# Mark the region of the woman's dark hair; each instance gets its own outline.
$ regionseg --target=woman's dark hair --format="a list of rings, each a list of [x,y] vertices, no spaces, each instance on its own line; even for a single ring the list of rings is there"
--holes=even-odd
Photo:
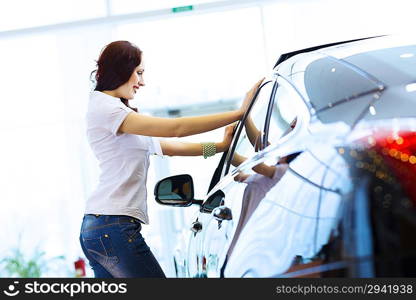
[[[140,65],[142,58],[142,52],[138,47],[127,41],[116,41],[105,46],[101,53],[97,62],[97,69],[91,72],[91,77],[95,72],[94,81],[96,84],[95,91],[113,90],[127,82],[132,74],[135,68]],[[128,107],[136,111],[137,113],[137,108],[130,107],[127,99],[121,98],[119,99]]]

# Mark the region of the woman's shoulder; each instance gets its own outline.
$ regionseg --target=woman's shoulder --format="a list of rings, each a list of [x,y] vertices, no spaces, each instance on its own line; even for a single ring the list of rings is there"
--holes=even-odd
[[[94,90],[90,92],[89,99],[95,101],[107,101],[116,100],[118,99],[105,93],[100,91]]]
[[[90,94],[89,100],[88,111],[91,112],[111,112],[115,110],[118,111],[120,108],[124,110],[124,104],[118,98],[111,96],[99,91],[92,91]]]

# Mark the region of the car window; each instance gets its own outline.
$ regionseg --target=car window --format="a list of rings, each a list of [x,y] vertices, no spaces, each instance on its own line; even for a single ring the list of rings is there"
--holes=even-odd
[[[281,137],[287,134],[295,127],[298,114],[296,110],[296,105],[292,105],[296,101],[302,101],[299,95],[296,90],[283,79],[280,76],[277,81],[275,92],[273,96],[272,108],[270,114],[270,118],[265,125],[265,138],[268,144],[273,144],[279,141]]]
[[[235,169],[239,162],[253,155],[257,151],[264,147],[261,143],[264,133],[264,126],[269,103],[273,87],[273,84],[268,84],[262,88],[247,118],[240,124],[241,128],[241,132],[234,142],[236,144],[230,149],[232,150],[227,159],[227,168],[226,173],[230,170]]]
[[[226,173],[233,170],[246,159],[271,144],[277,143],[281,137],[290,132],[295,126],[297,118],[296,103],[302,100],[297,92],[285,79],[278,77],[274,84],[267,87],[262,90],[260,95],[248,117],[242,125],[241,132],[234,144],[230,149],[224,173]],[[255,172],[248,169],[248,174]],[[272,164],[278,163],[276,159]]]
[[[237,141],[239,137],[239,132],[241,132],[240,127],[244,124],[240,121],[236,127],[234,136],[230,149],[225,152],[224,152],[211,180],[207,193],[209,193],[213,187],[217,184],[223,175],[225,175],[225,170],[227,166],[227,162],[229,161],[230,154],[234,148],[233,144],[234,145]],[[263,96],[263,92],[262,94],[263,89],[269,85],[270,85],[271,81],[267,81],[261,86],[260,87],[259,94],[262,98]],[[255,101],[259,100],[259,96],[258,96]],[[254,106],[251,106],[250,110],[254,108]]]

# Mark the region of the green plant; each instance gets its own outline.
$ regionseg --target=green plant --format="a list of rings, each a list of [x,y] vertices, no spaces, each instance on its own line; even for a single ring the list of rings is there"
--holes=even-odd
[[[11,255],[2,259],[0,263],[3,267],[2,269],[6,272],[5,276],[11,277],[15,277],[28,278],[28,277],[35,278],[41,277],[44,273],[48,271],[51,263],[59,260],[63,260],[66,258],[63,256],[58,256],[50,258],[49,259],[45,257],[46,252],[36,249],[34,253],[30,258],[26,259],[23,254],[19,248],[16,248],[11,251]]]

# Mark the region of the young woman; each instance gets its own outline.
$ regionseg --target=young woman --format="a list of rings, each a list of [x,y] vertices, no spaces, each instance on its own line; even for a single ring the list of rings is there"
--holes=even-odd
[[[145,85],[143,78],[144,69],[141,49],[127,41],[115,41],[106,46],[100,55],[95,72],[96,87],[90,96],[87,115],[87,135],[89,143],[100,164],[101,174],[97,188],[88,199],[81,229],[80,240],[82,249],[94,271],[95,277],[165,277],[164,273],[140,233],[142,223],[148,225],[146,183],[150,154],[176,156],[192,156],[203,155],[207,157],[226,150],[231,142],[232,126],[226,128],[223,141],[218,143],[188,143],[156,139],[155,137],[182,137],[209,131],[229,124],[241,119],[263,79],[256,83],[247,93],[242,105],[238,110],[198,117],[186,117],[173,119],[152,117],[137,113],[137,109],[129,106],[129,100],[133,99],[137,91]]]

